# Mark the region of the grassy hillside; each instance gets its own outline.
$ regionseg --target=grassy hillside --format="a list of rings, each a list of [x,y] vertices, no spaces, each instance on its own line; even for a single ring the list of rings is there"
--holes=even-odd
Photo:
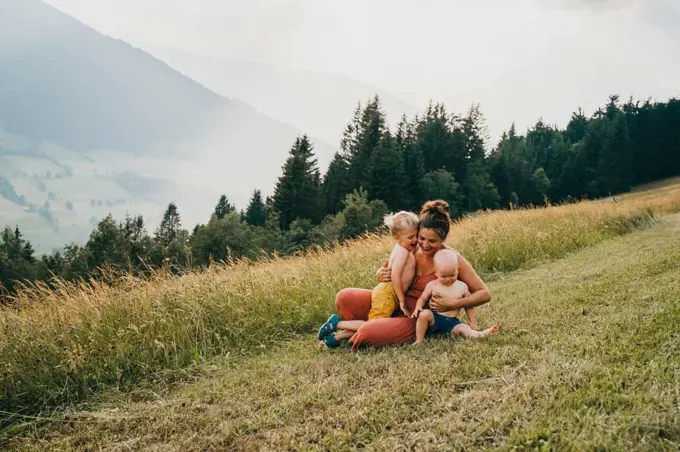
[[[677,317],[677,282],[678,218],[662,219],[663,214],[680,210],[680,187],[672,186],[618,200],[583,203],[545,209],[481,214],[454,225],[452,242],[490,282],[495,302],[479,311],[482,325],[498,321],[505,333],[485,344],[430,341],[421,354],[404,347],[354,356],[343,354],[317,355],[310,333],[332,309],[334,293],[345,286],[371,287],[374,271],[389,248],[389,240],[375,236],[329,251],[318,251],[302,257],[255,264],[237,263],[176,279],[163,274],[145,282],[122,276],[118,285],[28,291],[18,299],[19,310],[0,311],[0,402],[7,434],[25,432],[12,443],[20,448],[45,435],[63,446],[76,447],[82,442],[133,441],[146,446],[183,441],[198,431],[197,449],[213,444],[247,447],[302,445],[326,447],[331,440],[354,441],[386,449],[397,442],[420,442],[434,449],[442,440],[471,445],[537,445],[544,441],[616,445],[651,435],[634,421],[638,407],[645,417],[651,403],[669,405],[668,376],[677,371],[672,358],[677,336],[662,320]],[[130,413],[122,415],[70,411],[80,402],[109,389],[122,391],[112,404],[129,404]],[[57,415],[61,426],[43,423],[33,438],[16,423],[59,404],[68,408]],[[678,434],[671,421],[676,413],[658,411],[649,432],[657,432],[655,446]],[[197,372],[214,372],[203,362],[217,364],[215,374],[194,385],[164,393],[167,384]],[[598,245],[604,240],[659,222],[651,229]],[[527,271],[521,269],[564,256],[563,260]],[[428,381],[446,388],[445,397],[433,392]],[[619,398],[620,376],[631,395]],[[622,416],[633,420],[614,430]],[[590,420],[584,424],[571,421],[572,416]],[[600,442],[586,443],[594,431]],[[649,345],[657,340],[663,346],[657,350]],[[136,405],[138,397],[154,399]],[[655,396],[650,388],[655,385],[661,390]]]
[[[200,378],[191,383],[169,386],[158,384],[115,396],[91,409],[60,412],[46,420],[25,418],[5,444],[12,449],[45,450],[109,447],[113,450],[163,449],[167,450],[320,448],[344,450],[353,446],[389,450],[402,447],[426,450],[489,448],[675,450],[680,439],[677,391],[680,372],[680,339],[676,326],[679,311],[680,216],[663,218],[656,226],[586,248],[561,260],[506,274],[490,282],[495,302],[478,310],[482,326],[498,321],[503,332],[485,343],[440,339],[428,340],[424,347],[405,346],[350,354],[346,349],[330,353],[317,349],[310,335],[276,345],[256,348],[263,353],[231,353],[201,368]]]
[[[560,450],[677,450],[680,433],[678,398],[680,342],[676,324],[680,314],[680,233],[680,216],[668,217],[652,228],[598,244],[558,261],[517,272],[491,282],[495,302],[477,312],[483,326],[498,321],[503,331],[485,343],[433,338],[421,347],[405,346],[351,354],[346,349],[330,353],[316,348],[310,336],[265,349],[262,354],[232,355],[213,362],[195,382],[173,387],[157,386],[118,396],[90,410],[60,412],[54,422],[30,420],[8,444],[12,450],[48,450],[108,447],[112,450],[219,450],[306,449],[341,450],[366,447],[379,450],[411,449],[426,450],[490,448]]]

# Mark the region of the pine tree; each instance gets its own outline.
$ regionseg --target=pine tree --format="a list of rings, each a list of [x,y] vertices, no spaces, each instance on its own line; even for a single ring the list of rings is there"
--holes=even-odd
[[[599,186],[601,194],[614,194],[630,190],[633,179],[633,161],[631,144],[626,120],[624,115],[620,113],[615,113],[610,120],[609,131],[607,138],[599,156],[597,171]]]
[[[511,151],[511,141],[515,136],[514,123],[508,133],[504,131],[498,144],[491,152],[487,161],[490,176],[492,181],[498,189],[501,206],[506,206],[510,203],[511,183],[511,177],[509,167],[509,154]]]
[[[425,198],[423,192],[422,181],[425,174],[424,161],[421,149],[417,145],[415,135],[415,126],[409,123],[404,115],[398,126],[395,142],[396,148],[403,158],[403,164],[405,176],[404,185],[403,204],[406,209],[411,210],[417,210],[423,202]]]
[[[351,192],[350,188],[351,184],[349,172],[349,164],[344,156],[337,152],[330,163],[322,183],[322,192],[324,204],[324,214],[329,215],[337,213],[342,209],[345,196]]]
[[[463,202],[462,195],[459,184],[455,180],[454,176],[448,171],[443,169],[439,169],[425,174],[422,182],[425,199],[441,199],[447,201],[450,206],[452,216],[455,217],[460,215]]]
[[[167,208],[163,216],[163,218],[159,227],[155,233],[155,240],[163,247],[167,247],[171,242],[177,238],[181,230],[181,219],[177,208],[174,203],[170,203]]]
[[[531,197],[528,202],[534,205],[540,205],[544,204],[547,195],[550,189],[551,181],[547,176],[545,170],[540,166],[533,174],[530,180],[531,192],[532,190]]]
[[[226,196],[223,193],[219,199],[214,211],[214,215],[219,219],[221,219],[229,213],[235,211],[235,207],[231,204],[229,202]]]
[[[157,246],[147,233],[143,217],[140,215],[135,216],[126,216],[125,220],[119,226],[126,242],[127,252],[129,263],[134,271],[138,273],[143,273],[148,270],[147,266],[153,262],[154,255],[158,253]]]
[[[550,145],[550,153],[545,170],[547,178],[550,180],[550,187],[548,193],[549,198],[553,201],[560,201],[564,199],[566,195],[562,187],[561,175],[564,168],[567,163],[569,156],[569,150],[568,143],[559,131],[554,131],[552,141]]]
[[[588,120],[583,113],[582,109],[580,107],[578,111],[573,113],[565,131],[565,134],[568,141],[573,144],[583,139],[587,130]]]
[[[299,218],[306,218],[316,224],[320,220],[321,212],[319,199],[320,187],[320,177],[317,162],[313,152],[313,147],[306,135],[297,139],[291,150],[288,158],[283,168],[283,175],[278,179],[273,197],[273,207],[277,211],[281,228],[287,229],[292,221]]]
[[[452,128],[451,135],[451,148],[447,155],[446,162],[446,167],[449,172],[451,172],[455,179],[459,181],[464,181],[466,177],[466,167],[468,162],[468,158],[466,141],[466,134],[462,126],[462,121],[460,117],[456,116],[452,116],[450,123]]]
[[[465,170],[466,174],[462,185],[465,196],[465,202],[466,210],[473,211],[484,208],[496,208],[500,200],[500,196],[497,189],[491,180],[485,154],[485,141],[488,137],[488,133],[483,115],[478,105],[472,105],[467,114],[461,121],[461,130],[467,163]]]
[[[527,157],[529,160],[529,167],[532,172],[539,167],[546,168],[548,162],[552,157],[551,153],[552,151],[551,145],[553,140],[553,135],[555,131],[552,127],[544,123],[542,119],[539,119],[533,128],[529,129],[526,136],[527,149],[528,153]]]
[[[30,264],[35,263],[34,251],[30,242],[24,239],[22,233],[17,225],[13,231],[7,226],[2,233],[2,246],[6,255],[10,261],[24,261]]]
[[[123,268],[127,266],[128,256],[125,249],[125,243],[123,235],[120,228],[109,214],[99,222],[97,226],[91,233],[85,247],[87,251],[87,264],[89,269],[93,271],[102,267],[109,266]]]
[[[598,110],[589,122],[583,142],[583,146],[582,150],[584,159],[583,171],[584,173],[583,182],[585,182],[583,194],[591,197],[595,197],[608,194],[602,191],[600,180],[597,173],[597,169],[601,160],[600,156],[608,138],[609,129],[603,110]]]
[[[560,177],[560,191],[563,198],[579,199],[585,195],[587,195],[586,188],[589,181],[587,172],[588,168],[588,161],[586,153],[585,144],[582,140],[572,145],[568,152],[568,156]]]
[[[385,115],[381,106],[379,97],[375,95],[362,110],[359,104],[350,123],[346,127],[341,144],[341,150],[349,165],[349,186],[351,190],[368,186],[369,176],[366,171],[374,152],[377,148],[386,129]]]
[[[33,248],[29,241],[25,240],[18,227],[13,231],[7,226],[0,235],[0,302],[2,299],[2,288],[10,293],[14,293],[19,281],[24,280],[33,281],[37,276],[36,261]]]
[[[485,142],[488,138],[488,131],[484,117],[478,104],[473,104],[468,111],[467,115],[460,121],[461,125],[462,138],[464,142],[465,157],[467,162],[482,161],[485,156]]]
[[[404,182],[405,178],[402,155],[395,149],[395,144],[389,132],[385,131],[379,145],[374,152],[366,172],[368,176],[367,187],[369,199],[379,199],[385,202],[390,209],[394,210],[398,210],[406,208],[403,197],[404,191]]]
[[[462,148],[454,146],[451,125],[448,114],[443,104],[434,104],[430,103],[425,113],[418,121],[416,127],[416,139],[417,145],[423,157],[424,170],[427,172],[445,167],[450,170],[464,163],[462,152]]]
[[[267,214],[260,190],[255,190],[247,208],[245,214],[245,220],[249,225],[256,226],[264,226],[267,219]]]
[[[465,199],[466,205],[466,210],[471,211],[488,208],[497,208],[499,205],[500,197],[497,189],[491,180],[483,160],[477,160],[470,163],[467,168],[468,176],[465,182],[464,188],[466,195]]]
[[[662,166],[665,173],[663,177],[673,176],[680,174],[680,99],[676,98],[672,98],[666,103],[661,103],[658,108],[662,114],[663,119],[660,126],[661,130],[661,145],[657,152],[658,154],[658,162],[667,162],[667,164]],[[633,134],[633,129],[628,131]]]

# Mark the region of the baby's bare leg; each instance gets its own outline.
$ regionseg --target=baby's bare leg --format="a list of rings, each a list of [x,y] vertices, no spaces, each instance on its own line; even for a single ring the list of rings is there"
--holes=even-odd
[[[434,318],[432,312],[429,310],[424,310],[419,313],[417,320],[416,327],[416,344],[421,343],[424,339],[425,334],[428,328],[434,324]]]
[[[473,329],[467,324],[461,323],[452,329],[451,335],[459,335],[468,339],[475,339],[487,337],[491,335],[496,334],[499,330],[496,324],[492,327],[482,331],[477,331]]]

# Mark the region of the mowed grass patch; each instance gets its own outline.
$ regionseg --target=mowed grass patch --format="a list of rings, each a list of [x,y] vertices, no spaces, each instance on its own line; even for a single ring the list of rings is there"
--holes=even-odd
[[[68,450],[85,448],[115,450],[264,450],[299,449],[342,450],[365,448],[376,450],[525,449],[564,450],[676,450],[680,440],[680,334],[676,328],[680,312],[680,216],[673,216],[657,226],[596,245],[560,260],[498,278],[491,285],[495,301],[477,311],[482,327],[499,322],[501,334],[480,342],[446,339],[429,339],[420,347],[409,345],[350,353],[346,348],[336,351],[319,350],[311,337],[281,344],[258,355],[222,358],[199,381],[166,390],[148,391],[127,396],[121,394],[94,411],[60,412],[53,421],[27,421],[5,445],[14,450]]]
[[[288,259],[270,259],[257,263],[241,262],[213,267],[178,279],[163,273],[145,281],[122,275],[113,286],[98,284],[74,286],[61,282],[55,290],[39,287],[26,290],[17,297],[17,309],[0,309],[0,411],[27,414],[79,402],[105,389],[131,390],[147,379],[158,381],[176,378],[183,371],[219,355],[244,353],[312,331],[334,308],[334,295],[345,286],[372,287],[376,269],[390,251],[391,239],[384,236],[369,236],[364,239],[328,250],[316,250],[299,257]],[[541,260],[558,258],[578,249],[650,224],[656,211],[667,212],[680,205],[676,192],[667,192],[662,197],[616,203],[584,202],[564,206],[478,214],[455,223],[451,243],[467,257],[483,275],[528,267]]]

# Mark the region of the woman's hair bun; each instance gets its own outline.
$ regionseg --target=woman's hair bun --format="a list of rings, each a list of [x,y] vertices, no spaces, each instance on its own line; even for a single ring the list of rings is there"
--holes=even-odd
[[[447,201],[441,200],[432,200],[434,201],[429,201],[425,203],[422,207],[420,214],[423,215],[430,213],[438,213],[445,216],[450,216],[450,207]]]
[[[430,229],[434,229],[442,240],[445,240],[450,230],[451,222],[449,203],[443,200],[427,201],[422,207],[420,214],[420,227]]]

